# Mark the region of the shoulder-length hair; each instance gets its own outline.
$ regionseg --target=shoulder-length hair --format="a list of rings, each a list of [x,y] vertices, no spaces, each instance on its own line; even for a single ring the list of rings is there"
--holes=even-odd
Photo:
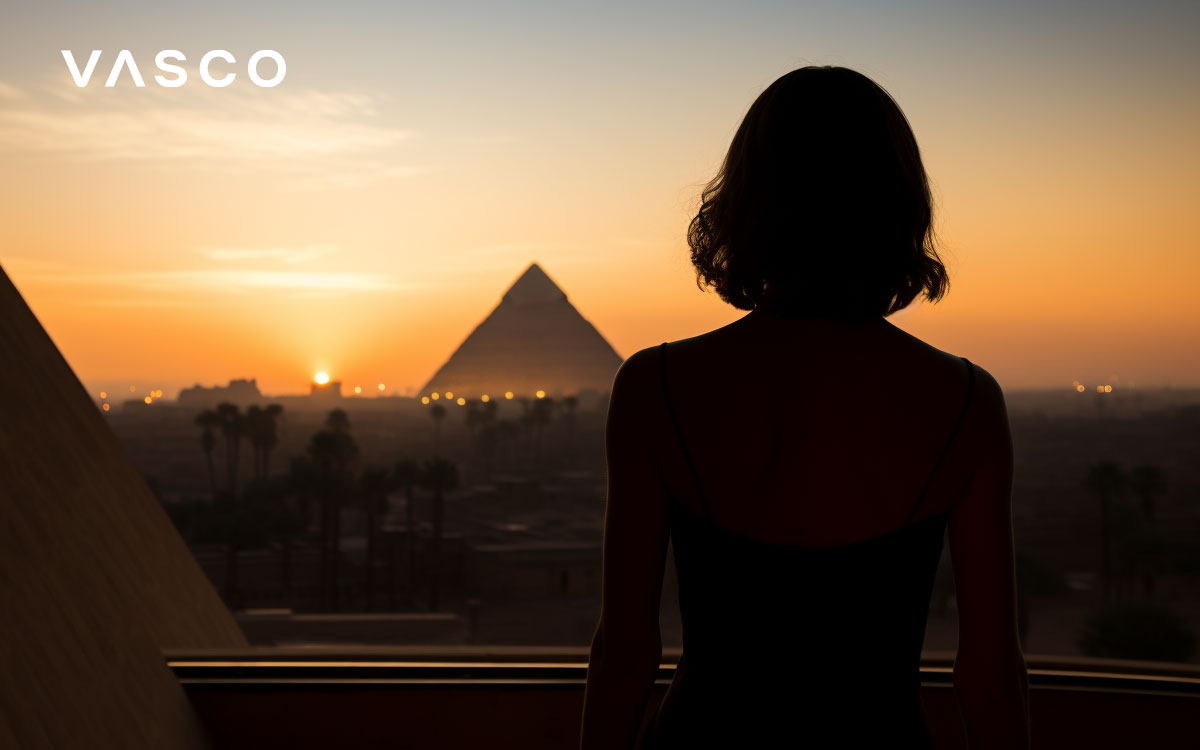
[[[933,302],[944,296],[950,280],[933,243],[931,194],[916,141],[906,118],[889,94],[864,75],[842,67],[811,67],[797,69],[776,80],[756,99],[737,130],[717,176],[703,189],[699,211],[688,227],[688,241],[700,288],[713,288],[723,300],[740,309],[764,308],[787,314],[853,318],[889,315],[907,306],[922,292]]]

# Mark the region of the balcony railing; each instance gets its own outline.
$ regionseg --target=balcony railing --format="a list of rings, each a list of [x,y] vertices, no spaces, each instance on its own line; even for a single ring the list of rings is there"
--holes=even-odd
[[[255,649],[224,653],[172,652],[166,657],[219,747],[417,747],[562,748],[576,745],[586,672],[586,650],[565,648],[441,647],[437,648],[320,649]],[[1031,719],[1035,747],[1177,747],[1194,739],[1200,710],[1200,666],[1030,656],[1028,660],[1031,692]],[[938,748],[965,747],[951,686],[952,655],[927,653],[921,669],[923,705]],[[658,673],[654,696],[660,697],[672,678],[679,651],[667,651]]]

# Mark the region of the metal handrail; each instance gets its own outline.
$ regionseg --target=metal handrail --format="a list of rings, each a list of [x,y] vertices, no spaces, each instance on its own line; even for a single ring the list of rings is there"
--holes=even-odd
[[[450,684],[507,684],[581,686],[586,682],[587,649],[574,648],[486,647],[438,647],[284,649],[267,648],[232,651],[172,651],[165,654],[168,665],[183,684],[423,684],[432,686]],[[1100,690],[1179,695],[1200,698],[1200,665],[1031,655],[1026,657],[1031,689]],[[920,674],[923,686],[934,688],[952,686],[953,655],[929,652],[923,656]],[[664,685],[673,679],[679,649],[665,650],[655,681]]]

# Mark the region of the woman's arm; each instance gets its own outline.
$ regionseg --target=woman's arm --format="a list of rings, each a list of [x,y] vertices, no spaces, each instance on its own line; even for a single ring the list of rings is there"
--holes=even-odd
[[[604,533],[601,616],[592,643],[586,686],[580,748],[632,748],[641,725],[661,657],[659,613],[669,527],[666,491],[649,447],[647,426],[655,423],[657,413],[663,409],[654,350],[644,350],[627,359],[616,375],[610,399],[606,431],[608,487]]]
[[[949,514],[949,543],[953,562],[959,620],[959,642],[952,680],[971,748],[1028,748],[1029,742],[1028,691],[1026,668],[1018,636],[1014,550],[1011,514],[1013,450],[1005,404],[999,384],[986,371],[980,370],[974,400],[967,422],[970,446],[977,446],[982,455],[962,497]]]

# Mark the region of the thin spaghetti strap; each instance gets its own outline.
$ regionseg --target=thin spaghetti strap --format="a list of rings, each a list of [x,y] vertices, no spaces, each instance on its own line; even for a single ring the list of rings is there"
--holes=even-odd
[[[666,375],[666,354],[667,342],[663,342],[660,346],[660,372],[664,401],[690,473],[692,477],[696,491],[703,505],[706,517],[712,518],[707,500],[700,483],[697,471],[690,454],[668,391]]]
[[[920,507],[945,457],[948,452],[963,421],[973,393],[974,379],[974,366],[967,358],[959,357],[967,364],[968,378],[966,394],[957,419],[950,433],[946,443],[934,467],[905,523],[905,527],[912,521]]]

